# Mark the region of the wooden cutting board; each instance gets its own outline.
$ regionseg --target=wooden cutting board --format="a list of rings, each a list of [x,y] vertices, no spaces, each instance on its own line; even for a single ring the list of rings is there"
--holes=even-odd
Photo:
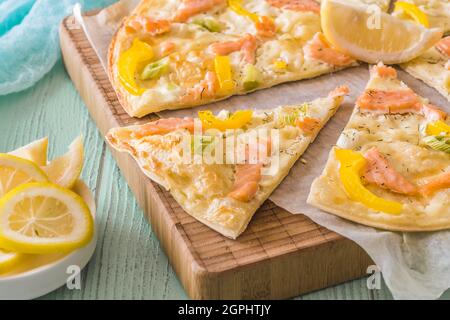
[[[143,174],[131,156],[111,150],[124,176],[142,208],[180,280],[190,297],[196,299],[278,299],[291,297],[340,283],[363,276],[371,260],[363,250],[353,242],[316,224],[304,215],[292,215],[268,201],[258,210],[245,232],[236,240],[231,240],[210,229],[184,212],[170,194]],[[66,69],[89,110],[92,117],[103,136],[110,128],[146,122],[158,117],[152,114],[142,119],[135,119],[128,116],[121,106],[100,62],[84,33],[73,17],[67,17],[62,23],[60,29],[60,39],[62,52]]]

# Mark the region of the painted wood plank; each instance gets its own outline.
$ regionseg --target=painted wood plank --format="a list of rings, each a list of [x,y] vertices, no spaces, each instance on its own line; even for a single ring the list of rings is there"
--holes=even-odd
[[[372,290],[367,289],[366,278],[354,280],[337,286],[331,287],[296,298],[296,299],[307,300],[351,300],[355,299],[360,300],[373,300]]]

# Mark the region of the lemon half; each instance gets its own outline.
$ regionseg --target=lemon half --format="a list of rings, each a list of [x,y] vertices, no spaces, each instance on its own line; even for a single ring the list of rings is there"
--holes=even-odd
[[[90,210],[82,198],[72,191],[48,182],[37,182],[24,184],[7,193],[0,201],[0,242],[3,249],[19,253],[42,254],[68,252],[88,244],[93,235],[94,225]]]
[[[430,48],[439,41],[443,34],[442,30],[436,28],[428,29],[419,24],[397,18],[381,11],[377,12],[372,7],[343,0],[323,0],[321,8],[321,21],[323,32],[330,43],[346,53],[359,60],[371,63],[377,63],[381,61],[387,64],[402,63],[413,59],[420,55]]]

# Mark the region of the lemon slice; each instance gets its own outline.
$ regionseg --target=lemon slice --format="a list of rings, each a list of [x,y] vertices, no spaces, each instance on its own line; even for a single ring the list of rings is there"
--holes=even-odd
[[[73,141],[69,147],[69,151],[65,154],[51,161],[47,166],[43,167],[44,170],[47,174],[50,181],[63,187],[72,188],[75,183],[78,179],[81,173],[83,165],[83,146],[82,137],[80,136]]]
[[[17,253],[5,251],[0,249],[0,274],[8,272],[19,262],[22,255]]]
[[[9,154],[28,160],[33,162],[39,166],[43,166],[47,165],[47,159],[48,137],[43,138],[35,141],[27,145],[15,150],[8,153]]]
[[[46,174],[34,163],[30,161],[11,155],[0,153],[0,197],[9,191],[18,186],[25,183],[32,182],[43,182],[48,181]]]
[[[0,242],[2,247],[8,250],[20,253],[42,254],[67,252],[88,244],[93,234],[93,220],[88,207],[82,198],[72,191],[48,182],[38,182],[25,184],[14,189],[5,195],[0,201]]]
[[[408,61],[422,54],[440,40],[443,31],[439,29],[427,29],[421,25],[407,20],[400,19],[383,12],[372,12],[368,6],[349,2],[345,0],[324,0],[321,7],[321,22],[324,34],[331,44],[355,58],[370,63],[377,63],[381,61],[388,64],[401,63]]]

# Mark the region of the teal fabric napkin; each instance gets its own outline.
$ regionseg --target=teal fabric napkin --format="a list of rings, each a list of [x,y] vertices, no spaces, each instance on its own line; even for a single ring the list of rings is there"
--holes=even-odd
[[[79,2],[84,10],[102,7],[112,4],[116,0],[0,0],[0,95],[21,91],[33,85],[51,69],[60,56],[58,33],[59,23],[66,16],[70,14],[75,3]]]

